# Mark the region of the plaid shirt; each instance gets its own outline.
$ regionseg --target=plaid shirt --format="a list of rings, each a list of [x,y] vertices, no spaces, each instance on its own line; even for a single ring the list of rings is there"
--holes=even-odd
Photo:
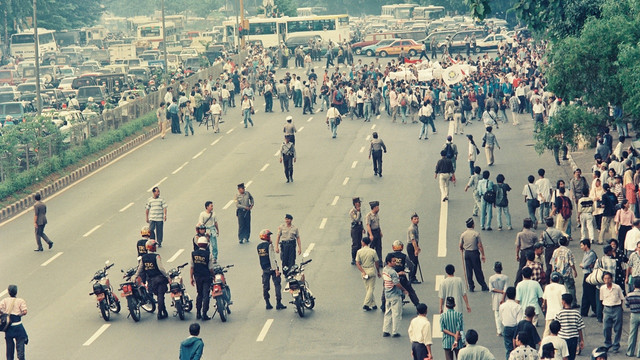
[[[570,249],[565,246],[561,246],[554,251],[552,257],[550,261],[553,271],[560,273],[564,277],[568,277],[573,276],[573,274],[570,267],[575,266],[575,261],[574,256]]]
[[[534,261],[527,261],[526,265],[523,267],[528,267],[532,269],[532,273],[531,280],[532,280],[539,282],[542,286],[543,279],[542,275],[541,275],[543,271],[542,264],[538,262]]]

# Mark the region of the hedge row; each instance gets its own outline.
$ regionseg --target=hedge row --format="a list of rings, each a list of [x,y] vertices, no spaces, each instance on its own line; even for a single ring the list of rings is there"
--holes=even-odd
[[[37,183],[48,176],[61,170],[101,151],[114,144],[121,142],[128,137],[138,132],[147,126],[156,123],[156,117],[154,112],[150,112],[142,117],[122,125],[117,129],[111,130],[101,134],[94,138],[90,138],[84,141],[82,145],[71,148],[44,160],[41,164],[29,170],[15,174],[0,184],[0,199],[4,199],[10,196],[14,196],[22,192],[29,187]]]

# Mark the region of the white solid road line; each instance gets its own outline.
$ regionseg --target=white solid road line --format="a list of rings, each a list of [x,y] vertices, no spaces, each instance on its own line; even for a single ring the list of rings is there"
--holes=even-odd
[[[253,182],[253,180],[251,180],[245,184],[245,188],[248,188]]]
[[[358,161],[353,161],[351,168],[353,169],[354,168],[357,166]]]
[[[223,208],[225,210],[229,208],[234,202],[234,200],[230,200]]]
[[[349,177],[345,177],[345,178],[342,185],[344,186],[345,185],[348,183],[350,178]]]
[[[233,128],[229,130],[225,133],[228,134],[229,134],[234,131],[235,128]]]
[[[132,202],[130,203],[121,209],[120,208],[119,212],[123,212],[125,211],[129,208],[135,204]]]
[[[220,141],[222,137],[221,137],[217,139],[210,144],[212,146],[216,144]]]
[[[440,323],[440,314],[435,314],[433,315],[432,328],[432,338],[442,338],[443,334],[441,330]]]
[[[436,275],[435,280],[435,291],[439,291],[440,288],[443,281],[444,281],[445,277],[444,275]]]
[[[188,161],[182,164],[182,165],[172,172],[172,175],[174,175],[184,168],[189,162]]]
[[[153,186],[149,188],[147,192],[151,192],[153,188],[158,186],[163,182],[166,180],[167,180],[168,177],[165,177],[162,179],[154,185]]]
[[[337,203],[339,199],[339,196],[335,196],[331,204],[331,206],[335,206]]]
[[[56,259],[57,258],[63,254],[63,252],[58,252],[57,254],[53,256],[48,260],[41,264],[42,267],[46,266]]]
[[[112,325],[110,324],[103,324],[83,345],[84,346],[89,346],[103,333]]]
[[[327,218],[323,218],[319,226],[319,229],[324,229],[326,225],[328,219]]]
[[[256,340],[258,342],[262,342],[266,336],[274,320],[275,319],[267,319],[267,320],[264,325]]]
[[[374,124],[371,126],[371,130],[374,130],[376,128],[376,124]]]
[[[183,251],[184,253],[184,249],[179,249],[167,262],[171,263],[171,262],[175,261],[178,257],[180,255],[181,255]]]
[[[448,205],[448,201],[446,202],[441,202],[440,216],[439,223],[438,249],[438,257],[446,257],[447,251],[446,239],[447,233],[447,227]]]
[[[159,134],[139,145],[120,157],[116,159],[101,167],[95,171],[82,178],[58,192],[54,194],[43,200],[44,203],[60,195],[82,182],[119,161],[140,148],[159,137],[161,136]],[[1,227],[11,222],[25,214],[29,212],[33,212],[33,208],[28,208],[17,215],[1,223],[0,222],[0,227]]]
[[[198,153],[192,157],[192,159],[196,159],[204,153],[207,149],[208,148],[205,148]]]
[[[274,157],[279,156],[280,152],[280,150],[278,150],[274,153]]]
[[[102,226],[102,224],[100,224],[96,226],[84,234],[83,237],[87,237],[91,235],[91,234]]]
[[[303,257],[305,257],[309,256],[310,252],[314,249],[315,245],[315,243],[311,243],[308,247],[303,254]]]
[[[260,170],[262,172],[263,172],[268,168],[270,164],[268,163],[264,165]]]
[[[313,117],[308,117],[310,118],[306,121],[308,122],[312,121]]]
[[[301,127],[301,128],[297,130],[297,132],[301,132],[304,128],[304,126]]]
[[[365,148],[365,146],[362,146],[359,152],[362,153],[364,152]]]

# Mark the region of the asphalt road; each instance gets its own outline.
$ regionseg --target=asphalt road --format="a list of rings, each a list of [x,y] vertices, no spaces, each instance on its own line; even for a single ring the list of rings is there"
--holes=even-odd
[[[294,168],[294,183],[287,184],[276,154],[282,141],[283,114],[276,102],[273,114],[264,114],[263,98],[256,99],[255,127],[243,128],[239,108],[231,109],[218,135],[197,126],[195,136],[170,135],[164,140],[156,137],[73,186],[46,199],[49,223],[45,231],[55,243],[53,249],[34,254],[33,221],[31,210],[0,225],[0,284],[19,284],[19,295],[27,300],[30,312],[23,320],[30,337],[26,355],[32,359],[159,359],[177,359],[180,341],[188,335],[187,325],[196,318],[192,312],[184,322],[173,316],[159,322],[153,314],[143,314],[139,324],[127,318],[126,306],[107,323],[99,315],[89,279],[107,260],[116,263],[109,276],[116,289],[121,279],[120,270],[136,265],[135,245],[144,222],[144,205],[152,187],[158,184],[168,205],[164,247],[159,250],[167,269],[188,261],[195,224],[206,200],[212,200],[220,227],[220,264],[236,264],[227,275],[234,301],[229,321],[223,324],[218,317],[202,324],[206,359],[293,358],[367,359],[374,358],[409,358],[410,346],[406,331],[415,311],[411,305],[405,305],[400,339],[381,338],[382,313],[361,311],[364,288],[357,269],[350,264],[349,212],[352,196],[360,196],[367,212],[369,201],[379,200],[384,249],[390,250],[395,239],[405,240],[411,212],[420,214],[423,284],[415,286],[419,298],[429,306],[429,317],[434,327],[434,352],[437,358],[443,358],[437,323],[438,297],[436,292],[446,264],[453,263],[462,277],[461,258],[456,245],[472,206],[471,194],[462,192],[468,176],[466,136],[456,135],[454,140],[460,151],[457,186],[451,189],[450,202],[442,204],[433,172],[450,125],[439,118],[436,124],[438,132],[427,140],[418,140],[419,124],[392,123],[385,114],[369,123],[345,118],[334,140],[326,127],[324,114],[302,115],[301,109],[290,107],[298,132],[296,139],[298,158]],[[289,212],[301,232],[303,250],[313,259],[305,273],[316,298],[316,307],[301,320],[290,305],[287,310],[264,310],[256,248],[260,228],[275,230]],[[514,231],[482,232],[487,255],[485,277],[490,277],[493,262],[501,259],[510,278],[515,276],[514,238],[527,212],[519,194],[527,175],[547,166],[552,182],[565,174],[547,155],[540,157],[534,152],[530,121],[519,126],[505,125],[495,132],[503,150],[496,150],[496,165],[490,168],[492,180],[501,172],[514,189],[510,196]],[[479,329],[480,343],[490,348],[497,357],[503,356],[502,338],[496,337],[488,293],[470,293],[471,314],[465,315],[465,328]],[[251,243],[238,245],[234,198],[238,182],[244,182],[255,198]],[[367,151],[372,131],[377,131],[389,149],[383,157],[384,178],[374,177]],[[464,130],[481,140],[484,126],[475,122]],[[589,350],[601,342],[601,337],[587,338]],[[375,286],[378,305],[382,287],[380,282]],[[196,289],[187,284],[187,292],[195,299]],[[487,165],[482,152],[477,165]],[[282,299],[289,301],[291,296],[285,292]]]

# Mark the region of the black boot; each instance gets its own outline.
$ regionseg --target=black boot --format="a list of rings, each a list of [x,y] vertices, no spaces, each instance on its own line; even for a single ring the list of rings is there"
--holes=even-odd
[[[266,301],[265,299],[266,305],[266,309],[268,310],[273,309],[273,307],[268,299]]]
[[[276,307],[277,310],[286,309],[287,307],[280,302],[282,301],[278,301]]]
[[[200,310],[197,311],[196,319],[198,319],[198,320],[202,318]]]

